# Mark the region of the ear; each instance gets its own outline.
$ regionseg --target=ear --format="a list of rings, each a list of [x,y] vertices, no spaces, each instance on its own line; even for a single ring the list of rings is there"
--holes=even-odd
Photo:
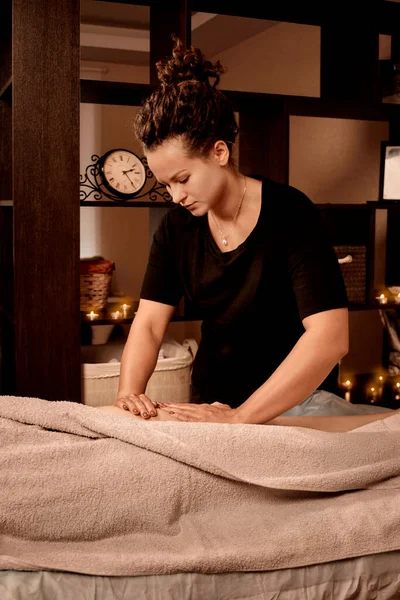
[[[225,166],[229,163],[230,152],[226,143],[222,140],[218,140],[214,145],[212,151],[213,157],[216,163],[220,166]]]

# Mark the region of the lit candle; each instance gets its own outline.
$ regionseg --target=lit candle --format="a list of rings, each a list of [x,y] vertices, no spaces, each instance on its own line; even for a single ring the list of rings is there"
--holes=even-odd
[[[345,400],[350,403],[351,399],[350,391],[352,387],[352,383],[348,378],[343,384],[344,387],[346,391],[345,392]]]
[[[381,400],[383,395],[384,379],[384,378],[381,374],[378,378],[378,389],[379,399]]]
[[[120,319],[122,315],[119,311],[114,311],[116,312],[112,312],[111,315],[113,319]]]
[[[400,401],[400,382],[396,382],[395,387],[394,385],[395,395],[395,399],[396,401]]]
[[[90,311],[92,312],[86,314],[86,317],[91,320],[94,320],[98,318],[99,314],[98,314],[93,311]]]
[[[377,297],[376,298],[380,304],[387,304],[388,300],[387,296],[384,296],[386,295],[382,293]]]
[[[369,398],[371,403],[372,403],[376,402],[377,398],[377,395],[376,388],[372,386],[369,390]]]
[[[396,304],[400,304],[400,293],[398,293],[396,297],[395,295],[395,302]]]
[[[131,307],[130,305],[124,304],[122,305],[123,317],[126,318],[127,318],[129,310]]]

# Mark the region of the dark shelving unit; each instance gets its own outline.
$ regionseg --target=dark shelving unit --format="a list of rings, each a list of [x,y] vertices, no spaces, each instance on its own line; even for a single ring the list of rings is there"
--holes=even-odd
[[[80,330],[83,322],[79,309],[79,206],[147,207],[153,212],[166,207],[164,203],[131,202],[127,203],[79,201],[79,103],[92,103],[139,106],[152,89],[152,85],[80,80],[80,13],[78,0],[59,3],[44,3],[40,0],[3,0],[0,6],[0,332],[1,363],[0,393],[81,402]],[[240,118],[239,168],[247,175],[257,174],[288,183],[290,116],[306,116],[384,121],[389,124],[389,141],[399,139],[400,106],[382,103],[380,96],[380,73],[377,49],[379,33],[398,36],[400,4],[381,0],[365,5],[351,18],[344,2],[332,8],[328,19],[324,7],[309,3],[278,2],[260,3],[251,1],[246,3],[176,0],[167,3],[121,0],[126,3],[150,6],[151,83],[155,81],[155,61],[169,53],[172,32],[176,33],[186,44],[190,43],[190,10],[321,26],[321,98],[226,91]],[[334,231],[335,216],[341,212],[363,214],[364,225],[356,234],[373,250],[371,226],[376,209],[388,209],[388,230],[386,276],[388,286],[400,275],[396,236],[400,226],[398,205],[369,201],[363,205],[325,205],[320,214],[328,212],[333,236],[340,240],[345,233],[339,225]],[[370,277],[368,302],[350,308],[356,310],[375,310],[382,307],[372,302]]]

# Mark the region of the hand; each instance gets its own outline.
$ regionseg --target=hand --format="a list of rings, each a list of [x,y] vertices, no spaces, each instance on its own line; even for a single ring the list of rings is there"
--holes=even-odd
[[[130,395],[120,396],[113,404],[113,405],[128,411],[135,415],[140,416],[145,419],[148,419],[152,417],[157,416],[157,412],[156,408],[159,406],[157,402],[153,402],[144,394],[128,394]]]
[[[123,175],[125,175],[129,180],[132,185],[133,187],[134,185],[133,181],[132,181],[127,173],[133,170],[132,168],[130,171],[122,171]]]
[[[180,421],[196,422],[237,423],[237,416],[236,409],[232,409],[229,405],[216,402],[209,404],[177,403],[169,403],[158,403],[159,407],[174,415],[175,418]]]

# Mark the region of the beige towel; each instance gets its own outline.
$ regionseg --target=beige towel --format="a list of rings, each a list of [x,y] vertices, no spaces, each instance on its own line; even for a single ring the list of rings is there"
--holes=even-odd
[[[194,571],[206,573],[281,569],[400,549],[400,413],[348,433],[329,433],[294,427],[168,422],[139,422],[76,403],[54,402],[33,398],[2,396],[0,400],[0,569],[52,569],[99,575],[136,575]]]

